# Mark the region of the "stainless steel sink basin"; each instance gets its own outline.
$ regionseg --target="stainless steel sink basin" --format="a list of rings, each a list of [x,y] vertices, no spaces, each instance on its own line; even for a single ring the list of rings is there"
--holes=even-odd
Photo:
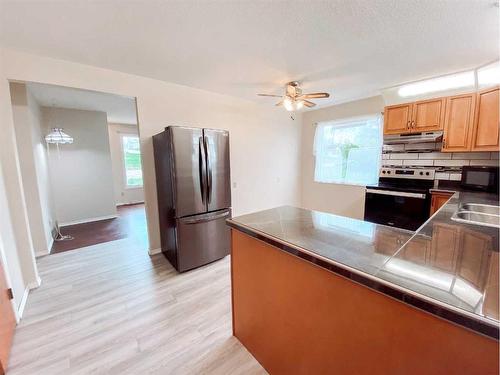
[[[459,208],[459,211],[472,211],[472,212],[488,214],[495,215],[500,215],[500,208],[499,206],[483,204],[469,203],[464,203],[466,204],[462,204]]]
[[[483,213],[479,212],[459,210],[453,215],[451,219],[458,222],[483,226],[493,227],[500,228],[500,215]]]

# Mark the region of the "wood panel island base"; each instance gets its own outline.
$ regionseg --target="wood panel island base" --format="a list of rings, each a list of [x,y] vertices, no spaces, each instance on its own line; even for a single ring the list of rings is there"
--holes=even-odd
[[[270,374],[498,374],[498,341],[454,324],[408,305],[321,267],[242,232],[230,224],[232,228],[231,274],[232,278],[233,333]]]

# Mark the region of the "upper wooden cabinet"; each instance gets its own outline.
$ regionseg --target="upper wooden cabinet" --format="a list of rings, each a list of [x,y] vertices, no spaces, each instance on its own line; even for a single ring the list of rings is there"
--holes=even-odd
[[[500,87],[495,87],[478,92],[402,104],[385,107],[384,118],[384,135],[443,130],[442,152],[492,151],[500,151],[500,122],[499,118],[500,98]]]
[[[499,87],[491,89],[484,90],[477,93],[476,113],[473,132],[471,151],[499,151],[499,104],[500,106]]]
[[[384,118],[384,134],[394,134],[440,130],[443,129],[445,100],[443,98],[419,101],[412,103],[391,106],[385,107]]]
[[[397,105],[385,107],[384,118],[384,134],[398,134],[403,133],[410,132],[411,112],[412,104],[405,104],[401,105]]]
[[[445,110],[445,99],[439,98],[441,99],[435,99],[419,101],[412,104],[412,116],[410,124],[411,131],[414,132],[435,131],[443,129]]]
[[[476,94],[470,94],[447,97],[446,102],[442,151],[448,152],[469,151],[471,147],[471,143],[474,120],[474,113]]]

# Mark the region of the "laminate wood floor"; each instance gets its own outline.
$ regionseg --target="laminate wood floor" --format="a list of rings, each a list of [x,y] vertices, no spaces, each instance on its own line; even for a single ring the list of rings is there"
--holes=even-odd
[[[125,205],[117,207],[118,218],[109,219],[86,223],[65,226],[61,228],[61,232],[65,235],[71,235],[75,239],[67,241],[55,241],[51,250],[51,254],[77,249],[97,244],[126,238],[130,238],[141,243],[147,248],[148,244],[147,228],[144,203],[139,204]]]
[[[42,281],[42,286],[30,293],[24,315],[16,331],[7,375],[31,374],[266,374],[261,366],[231,334],[230,267],[229,257],[199,269],[179,275],[161,254],[150,257],[139,242],[124,239],[43,257],[37,260]]]

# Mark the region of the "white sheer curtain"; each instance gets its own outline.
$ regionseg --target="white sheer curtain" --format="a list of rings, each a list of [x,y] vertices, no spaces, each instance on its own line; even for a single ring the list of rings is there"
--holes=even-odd
[[[340,183],[362,185],[377,183],[381,159],[382,139],[382,115],[374,115],[323,122],[317,124],[314,142],[315,168],[314,180],[318,182],[329,183]]]

